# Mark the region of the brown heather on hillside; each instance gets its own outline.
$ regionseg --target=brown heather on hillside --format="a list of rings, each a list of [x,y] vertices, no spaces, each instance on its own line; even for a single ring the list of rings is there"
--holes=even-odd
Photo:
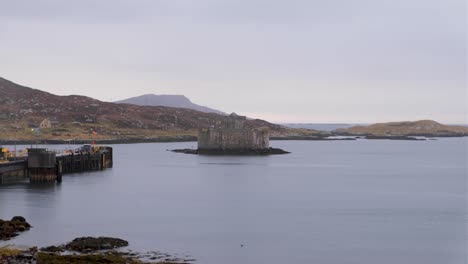
[[[336,134],[361,135],[370,135],[383,136],[387,135],[410,136],[468,136],[468,127],[444,125],[431,120],[421,120],[412,122],[408,121],[400,122],[380,123],[367,126],[356,126],[345,129],[338,129],[334,131]]]
[[[91,98],[77,95],[59,96],[42,91],[22,86],[0,77],[0,140],[65,140],[76,139],[87,140],[112,139],[123,140],[140,139],[177,138],[187,136],[196,136],[198,128],[209,126],[212,122],[222,119],[222,115],[211,113],[205,113],[183,108],[178,108],[154,106],[142,106],[104,102]],[[278,136],[294,133],[307,133],[307,131],[292,130],[285,127],[269,123],[264,120],[248,120],[247,127],[269,127],[273,135]],[[47,117],[53,124],[53,128],[43,129],[36,134],[31,130],[37,127]],[[95,130],[96,134],[90,132]]]

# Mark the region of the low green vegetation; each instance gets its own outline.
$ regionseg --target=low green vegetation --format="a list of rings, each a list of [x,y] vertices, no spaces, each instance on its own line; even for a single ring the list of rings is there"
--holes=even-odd
[[[99,263],[104,263],[127,264],[139,264],[144,263],[140,261],[132,259],[115,252],[108,253],[102,254],[96,254],[74,255],[61,255],[53,253],[47,253],[39,252],[37,255],[37,264],[76,264]]]
[[[6,257],[11,257],[19,255],[22,251],[18,249],[9,247],[10,246],[5,246],[7,247],[0,247],[0,260],[4,260],[2,259]]]

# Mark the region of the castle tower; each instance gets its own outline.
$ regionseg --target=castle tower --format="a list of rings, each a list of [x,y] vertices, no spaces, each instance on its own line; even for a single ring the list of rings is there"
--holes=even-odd
[[[202,151],[205,150],[234,151],[247,151],[267,149],[269,148],[269,132],[268,128],[247,128],[246,125],[247,118],[234,113],[208,128],[199,129],[198,144],[198,149]]]

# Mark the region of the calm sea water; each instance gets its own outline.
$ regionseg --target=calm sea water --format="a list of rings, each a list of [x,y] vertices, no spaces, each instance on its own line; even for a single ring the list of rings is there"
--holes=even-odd
[[[0,186],[0,219],[22,214],[34,225],[34,229],[7,243],[34,245],[59,244],[83,235],[120,237],[130,241],[131,248],[139,251],[156,250],[179,254],[188,254],[197,259],[197,263],[224,263],[228,264],[253,263],[386,264],[455,264],[466,263],[466,208],[467,138],[456,138],[431,141],[403,141],[369,140],[330,142],[308,141],[274,141],[272,145],[294,152],[288,155],[264,157],[213,157],[176,154],[165,150],[176,148],[195,147],[195,143],[172,143],[114,145],[115,167],[105,171],[64,176],[62,185],[37,186],[22,184]]]

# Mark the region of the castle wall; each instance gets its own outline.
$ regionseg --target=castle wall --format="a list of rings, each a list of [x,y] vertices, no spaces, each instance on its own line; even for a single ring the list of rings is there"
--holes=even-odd
[[[244,116],[239,116],[234,113],[222,120],[218,121],[209,128],[201,129],[199,130],[198,143],[198,150],[261,150],[269,148],[269,129],[258,129],[246,128],[245,124],[248,119]]]
[[[198,144],[198,149],[214,150],[224,149],[237,150],[247,150],[265,149],[269,148],[269,132],[265,129],[249,129],[227,128],[210,128],[208,129],[202,129],[199,131]]]

